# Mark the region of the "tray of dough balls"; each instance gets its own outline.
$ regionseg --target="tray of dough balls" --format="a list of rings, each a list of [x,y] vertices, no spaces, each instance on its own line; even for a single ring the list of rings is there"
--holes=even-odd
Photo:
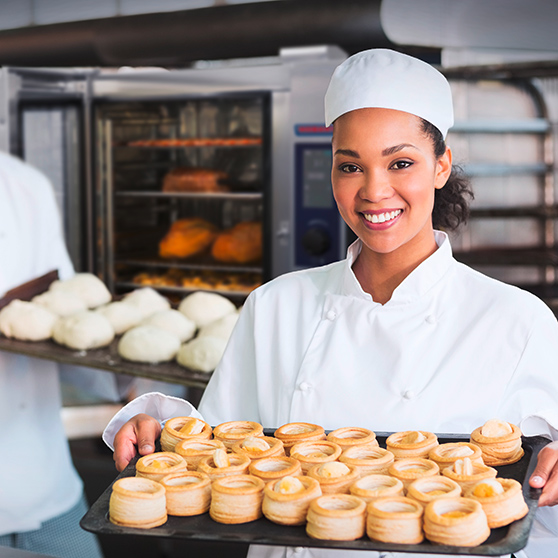
[[[467,436],[415,431],[381,433],[360,427],[343,427],[329,432],[317,424],[297,422],[269,430],[254,422],[232,421],[212,427],[200,419],[178,416],[167,421],[160,436],[160,451],[133,460],[92,506],[81,522],[82,528],[96,533],[166,537],[271,545],[427,553],[501,556],[525,547],[540,493],[528,486],[528,479],[535,466],[537,454],[547,441],[540,437],[523,437],[517,425],[492,418]]]
[[[151,287],[140,287],[115,300],[104,283],[95,274],[79,273],[69,279],[60,280],[51,274],[33,281],[30,288],[17,288],[0,302],[0,350],[26,354],[30,356],[174,382],[203,388],[220,359],[239,314],[239,309],[227,297],[201,290],[190,294],[172,306],[168,299]]]

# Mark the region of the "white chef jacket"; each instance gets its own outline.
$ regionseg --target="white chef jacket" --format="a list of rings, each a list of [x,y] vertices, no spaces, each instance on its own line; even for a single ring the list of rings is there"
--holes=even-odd
[[[399,285],[386,305],[378,304],[361,288],[351,268],[360,251],[360,240],[350,246],[347,259],[322,267],[286,274],[259,288],[248,297],[224,355],[203,396],[198,410],[211,425],[233,420],[252,420],[272,429],[291,421],[317,422],[328,430],[346,426],[362,426],[377,431],[425,430],[440,433],[462,433],[466,435],[492,417],[519,424],[525,434],[558,438],[558,322],[548,307],[534,295],[484,276],[454,260],[449,240],[444,233],[435,232],[439,249],[419,266]],[[540,544],[530,558],[556,558],[558,523],[552,509],[540,509],[549,554],[542,553]],[[324,557],[346,555],[335,551],[251,547],[251,555]],[[109,425],[105,439],[110,442],[122,422]],[[356,558],[380,555],[360,552]]]
[[[73,466],[60,415],[61,403],[57,363],[0,351],[0,446],[2,450],[2,461],[0,473],[0,535],[38,529],[43,521],[53,518],[71,509],[78,501],[83,491],[82,482]],[[64,244],[58,210],[51,185],[43,175],[14,157],[0,152],[0,298],[6,291],[57,268],[62,279],[70,277],[74,272]]]

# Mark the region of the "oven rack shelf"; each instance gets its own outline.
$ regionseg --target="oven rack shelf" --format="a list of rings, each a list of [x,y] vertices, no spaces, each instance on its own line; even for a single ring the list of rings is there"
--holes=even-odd
[[[152,259],[130,258],[120,258],[116,257],[114,261],[115,264],[145,268],[167,268],[171,267],[176,269],[198,271],[206,271],[230,273],[262,273],[263,269],[263,265],[228,265],[216,263],[195,261],[191,262],[185,260],[169,259]]]
[[[471,208],[470,217],[473,218],[488,218],[492,217],[501,218],[508,217],[531,218],[544,218],[553,219],[558,218],[558,205],[550,205],[548,206],[524,206],[502,207]]]
[[[222,138],[174,138],[146,140],[139,140],[122,143],[118,142],[113,143],[113,148],[130,148],[153,149],[198,148],[210,147],[227,148],[253,148],[262,146],[262,137],[252,138],[230,138],[224,137]]]
[[[470,251],[461,251],[453,253],[456,259],[468,265],[510,265],[533,266],[558,266],[558,248],[531,247],[525,248],[505,247],[507,248],[500,248],[474,249]]]
[[[259,201],[264,198],[261,192],[248,193],[244,192],[172,192],[150,191],[117,191],[114,195],[119,197],[152,198],[161,198],[172,199],[176,198],[197,199],[218,199],[225,200],[248,201]]]

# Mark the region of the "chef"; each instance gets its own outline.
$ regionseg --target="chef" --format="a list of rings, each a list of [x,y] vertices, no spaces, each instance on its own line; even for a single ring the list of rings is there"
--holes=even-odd
[[[443,140],[454,121],[450,85],[438,71],[420,60],[389,50],[375,49],[353,55],[335,70],[325,98],[326,125],[333,124],[332,187],[338,210],[359,239],[349,247],[346,260],[323,267],[286,274],[255,290],[247,300],[223,358],[205,392],[198,411],[210,425],[232,420],[253,420],[271,428],[293,421],[307,421],[331,429],[347,426],[361,426],[377,431],[421,430],[468,434],[493,417],[519,425],[525,435],[544,435],[550,440],[558,439],[558,323],[547,305],[531,294],[482,275],[454,260],[446,231],[456,227],[467,218],[468,185],[452,166],[452,153]],[[152,395],[136,400],[113,419],[105,432],[105,439],[115,450],[116,467],[121,471],[138,449],[140,454],[149,453],[160,430],[159,420],[195,412],[189,404]],[[517,557],[556,558],[558,528],[555,509],[541,506],[529,545]],[[558,446],[553,442],[543,449],[531,485],[544,488],[539,505],[548,506],[558,503]],[[316,549],[252,547],[249,556],[344,556],[350,552]],[[382,556],[377,552],[361,553],[357,556]]]

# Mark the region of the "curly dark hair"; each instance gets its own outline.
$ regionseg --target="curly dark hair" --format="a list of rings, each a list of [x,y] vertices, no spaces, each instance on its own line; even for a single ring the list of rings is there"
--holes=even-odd
[[[434,228],[446,231],[454,231],[467,222],[470,213],[469,204],[474,197],[470,181],[459,166],[453,165],[450,176],[443,188],[436,190],[432,218]],[[422,130],[432,141],[436,158],[442,156],[446,150],[446,144],[440,131],[428,121],[421,119],[422,125]]]

